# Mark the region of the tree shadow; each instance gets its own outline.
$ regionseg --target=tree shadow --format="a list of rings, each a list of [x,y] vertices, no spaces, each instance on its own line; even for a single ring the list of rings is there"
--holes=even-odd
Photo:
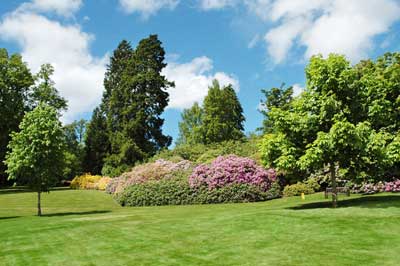
[[[0,217],[0,220],[4,220],[18,218],[21,216],[10,216],[8,217]]]
[[[400,196],[384,195],[386,196],[364,196],[359,198],[345,199],[338,201],[338,208],[356,207],[367,208],[383,208],[396,207],[400,208]],[[322,202],[316,202],[304,204],[297,206],[289,207],[286,209],[299,210],[311,209],[328,208],[332,208],[332,201],[324,201]]]
[[[60,217],[64,216],[81,215],[85,215],[100,214],[109,213],[112,211],[108,210],[101,210],[99,211],[94,211],[76,212],[66,212],[58,213],[42,214],[42,217]]]

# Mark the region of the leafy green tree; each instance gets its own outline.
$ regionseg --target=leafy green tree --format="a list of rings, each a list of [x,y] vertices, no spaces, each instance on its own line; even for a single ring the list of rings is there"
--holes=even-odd
[[[104,162],[106,157],[110,151],[110,143],[107,128],[107,123],[104,111],[103,112],[99,106],[93,112],[92,117],[90,121],[87,126],[84,142],[85,142],[84,149],[84,170],[92,174],[101,174]]]
[[[164,120],[160,117],[168,103],[169,97],[166,89],[175,84],[168,81],[161,73],[165,65],[165,52],[156,34],[149,37],[140,41],[137,48],[131,51],[129,43],[123,41],[114,52],[110,65],[106,74],[105,81],[106,92],[103,101],[106,110],[107,124],[111,146],[111,153],[106,159],[106,169],[120,168],[115,174],[154,154],[159,150],[168,147],[171,142],[171,137],[163,135],[162,128]]]
[[[281,84],[283,85],[279,88],[273,88],[269,90],[262,90],[262,92],[265,96],[265,102],[262,102],[263,109],[260,110],[264,116],[263,127],[259,130],[261,130],[265,133],[272,133],[274,127],[273,122],[269,117],[269,111],[273,108],[280,108],[284,110],[288,109],[293,98],[293,87],[284,88],[285,84]]]
[[[204,139],[202,133],[202,122],[203,110],[200,105],[196,102],[191,108],[183,110],[181,117],[182,120],[179,124],[179,136],[176,142],[177,145],[204,143]]]
[[[221,88],[217,80],[214,80],[212,86],[209,87],[208,95],[204,98],[203,111],[204,112],[202,129],[205,141],[206,144],[210,143],[226,141],[227,140],[236,140],[243,139],[244,135],[243,131],[244,129],[243,124],[245,120],[242,107],[231,85]]]
[[[384,175],[385,170],[396,162],[388,156],[390,147],[396,146],[393,141],[394,135],[376,124],[367,114],[371,107],[371,94],[365,93],[371,90],[375,90],[377,86],[365,87],[360,74],[365,74],[371,79],[378,79],[366,71],[360,71],[360,65],[354,67],[342,56],[332,54],[326,60],[320,56],[313,56],[306,70],[307,82],[307,90],[298,98],[294,99],[288,107],[272,107],[268,114],[274,126],[273,133],[265,134],[262,148],[262,152],[264,164],[290,174],[300,174],[304,176],[326,166],[330,169],[331,183],[333,190],[332,197],[333,207],[337,206],[336,175],[336,168],[344,169],[346,178],[355,180]]]
[[[29,186],[38,193],[38,216],[41,216],[41,192],[47,192],[57,182],[57,178],[61,176],[64,164],[65,137],[56,109],[45,104],[41,103],[32,111],[27,113],[24,117],[19,127],[20,131],[12,133],[12,138],[8,146],[10,150],[6,156],[7,173],[9,174],[9,179],[14,179],[18,182]]]
[[[36,83],[31,93],[30,98],[31,104],[33,108],[39,105],[39,103],[45,103],[53,107],[60,112],[67,110],[67,102],[64,98],[60,96],[58,91],[55,87],[55,84],[51,77],[54,73],[54,68],[49,64],[43,64],[41,67],[39,72],[34,76]]]
[[[30,71],[27,66],[22,60],[21,56],[17,54],[9,55],[6,49],[0,49],[0,115],[1,119],[0,128],[0,187],[6,180],[5,166],[3,163],[7,150],[7,145],[10,140],[10,133],[18,130],[18,126],[22,119],[25,111],[29,111],[26,104],[30,88],[34,84],[34,80]]]

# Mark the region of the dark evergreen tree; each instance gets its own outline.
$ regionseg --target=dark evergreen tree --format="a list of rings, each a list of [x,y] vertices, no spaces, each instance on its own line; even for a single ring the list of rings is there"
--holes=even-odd
[[[6,182],[7,178],[5,171],[5,166],[3,162],[7,151],[7,146],[10,140],[10,133],[14,131],[18,131],[18,127],[24,115],[25,111],[29,111],[27,104],[28,96],[30,87],[34,84],[34,80],[30,71],[27,66],[22,60],[21,56],[17,54],[9,55],[6,49],[0,49],[0,116],[1,120],[0,125],[0,186]]]
[[[136,49],[132,50],[130,44],[123,40],[114,53],[105,78],[105,85],[106,89],[103,101],[105,108],[111,148],[111,153],[106,159],[105,174],[116,175],[130,166],[152,155],[157,151],[170,145],[171,138],[162,134],[162,127],[164,120],[160,117],[168,103],[169,97],[166,89],[174,84],[161,75],[162,70],[166,65],[164,61],[166,55],[156,34],[140,41]]]
[[[221,88],[217,80],[213,80],[213,84],[209,89],[208,95],[205,98],[203,108],[204,112],[203,119],[202,132],[206,144],[211,143],[220,142],[228,140],[241,140],[244,136],[243,130],[244,130],[243,124],[245,120],[242,107],[231,85]]]
[[[88,123],[85,134],[84,159],[83,161],[84,163],[83,167],[85,172],[88,172],[94,174],[101,174],[101,173],[105,159],[110,150],[109,136],[108,135],[106,119],[104,112],[98,106],[94,111],[92,115],[91,121]]]

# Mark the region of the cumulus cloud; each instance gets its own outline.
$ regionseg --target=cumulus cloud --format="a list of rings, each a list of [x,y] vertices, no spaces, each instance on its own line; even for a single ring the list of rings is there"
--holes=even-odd
[[[34,1],[30,2],[24,4],[20,6],[20,10],[40,12],[54,12],[59,15],[62,16],[68,17],[72,16],[75,12],[79,10],[82,5],[82,0],[32,0]]]
[[[187,63],[169,62],[163,73],[168,79],[175,82],[175,88],[170,88],[168,91],[170,95],[170,100],[168,108],[182,109],[191,107],[194,102],[202,102],[208,91],[208,87],[211,85],[213,80],[217,79],[221,85],[226,85],[231,84],[236,91],[239,91],[240,86],[238,79],[233,76],[223,72],[213,72],[213,61],[209,58],[204,56],[202,57],[198,57]]]
[[[354,0],[350,1],[344,0],[300,0],[296,1],[286,0],[277,0],[272,2],[266,1],[258,6],[253,3],[252,10],[257,10],[257,14],[263,19],[267,19],[276,24],[265,34],[265,40],[267,44],[268,53],[275,63],[283,63],[293,47],[305,47],[305,57],[320,53],[324,55],[335,53],[345,54],[350,60],[355,61],[365,58],[374,45],[374,37],[389,31],[391,25],[400,18],[400,3],[393,0]],[[268,9],[265,8],[268,3]]]
[[[99,58],[92,56],[89,49],[90,44],[94,37],[82,31],[78,25],[64,25],[56,21],[47,18],[39,14],[18,9],[18,10],[5,16],[0,23],[0,38],[7,41],[15,42],[20,46],[22,55],[24,59],[29,65],[33,72],[37,72],[41,64],[46,63],[52,64],[55,68],[54,79],[57,88],[62,96],[68,100],[69,109],[62,119],[65,121],[70,121],[78,115],[86,112],[90,112],[100,101],[103,89],[102,83],[106,65],[107,57]]]
[[[126,13],[139,13],[146,19],[150,16],[155,14],[156,13],[161,9],[166,8],[172,10],[179,4],[180,0],[119,0],[120,5]]]

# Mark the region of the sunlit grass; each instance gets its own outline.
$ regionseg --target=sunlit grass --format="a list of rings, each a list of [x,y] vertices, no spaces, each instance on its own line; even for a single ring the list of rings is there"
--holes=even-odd
[[[392,194],[384,194],[362,197],[356,196],[340,198],[340,208],[331,210],[329,202],[324,199],[322,194],[309,195],[304,202],[298,197],[274,200],[260,203],[130,208],[122,208],[115,203],[110,196],[102,192],[90,191],[59,190],[43,195],[43,209],[44,217],[36,217],[36,193],[0,190],[0,265],[205,265],[399,265],[400,237],[400,195]]]

